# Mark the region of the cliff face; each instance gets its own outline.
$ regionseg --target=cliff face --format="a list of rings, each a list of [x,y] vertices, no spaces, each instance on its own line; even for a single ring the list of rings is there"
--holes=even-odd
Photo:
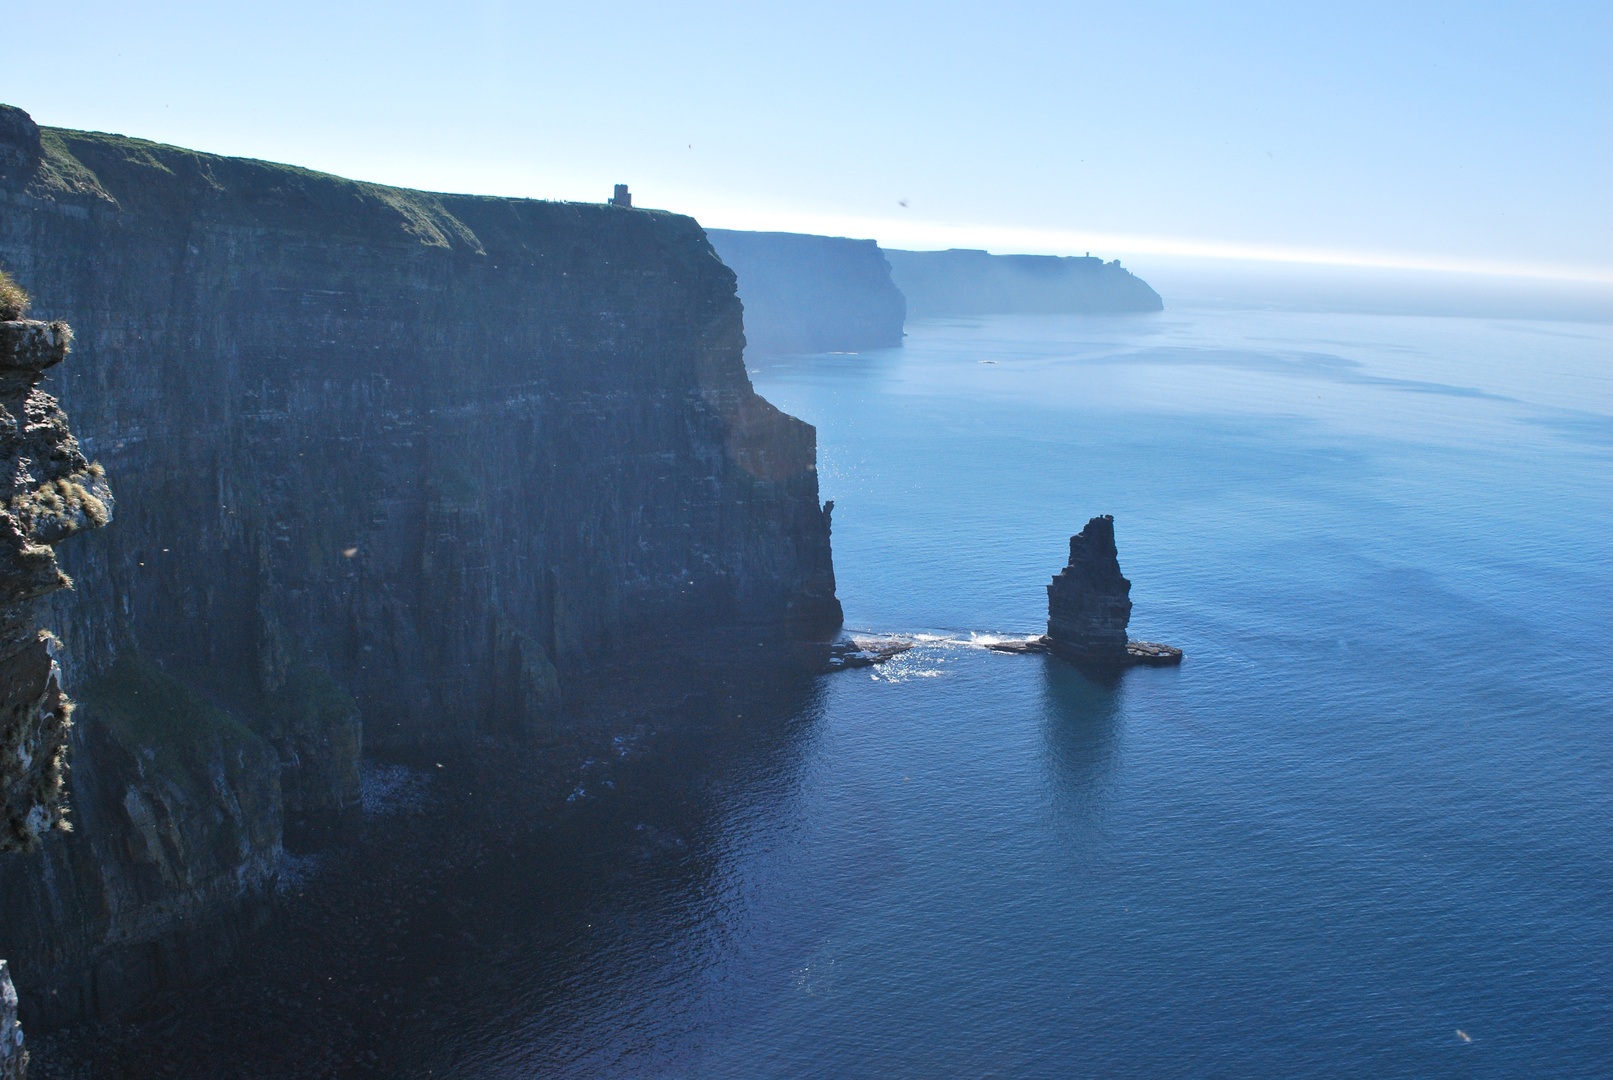
[[[14,986],[9,975],[6,961],[0,959],[0,1080],[23,1080],[28,1062],[28,1054],[23,1045],[23,1034],[17,1018],[18,1002]]]
[[[360,740],[380,750],[465,745],[485,735],[542,745],[563,733],[566,683],[586,676],[593,657],[657,634],[744,623],[816,634],[839,624],[826,515],[818,504],[814,430],[758,398],[743,371],[741,312],[733,278],[691,218],[617,207],[424,194],[106,135],[36,128],[20,110],[0,109],[0,261],[40,299],[42,315],[73,320],[80,344],[57,385],[85,448],[119,478],[119,524],[74,544],[63,563],[80,587],[49,601],[69,687],[82,687],[71,788],[78,830],[34,855],[0,858],[1,948],[24,995],[55,1019],[114,1011],[146,989],[194,977],[228,953],[232,935],[259,912],[282,842],[315,844],[353,819]]]
[[[56,399],[37,388],[46,371],[65,360],[73,337],[66,324],[21,319],[28,300],[6,276],[0,278],[0,400],[0,853],[35,852],[52,829],[68,829],[62,799],[72,704],[62,690],[55,638],[39,624],[43,597],[71,585],[57,564],[53,546],[82,531],[104,527],[110,520],[114,502],[102,468],[86,460]],[[5,960],[0,960],[0,1080],[23,1077],[28,1059],[18,1018],[18,999]]]
[[[65,360],[73,337],[67,324],[8,318],[0,323],[0,852],[33,851],[51,828],[64,827],[61,800],[71,705],[62,691],[54,637],[40,625],[41,598],[71,585],[57,563],[54,545],[80,532],[108,524],[114,503],[102,468],[86,460],[56,399],[37,388],[46,371]]]
[[[745,335],[753,353],[850,352],[901,345],[907,303],[891,278],[891,269],[874,241],[801,234],[708,230],[707,236],[722,259],[737,274],[739,295],[744,304]]]
[[[1099,259],[1025,255],[993,255],[981,250],[955,249],[924,252],[885,250],[894,281],[906,297],[910,313],[921,316],[959,316],[1005,313],[1105,313],[1162,311],[1162,298],[1146,283],[1121,267],[1118,260],[1106,263]]]

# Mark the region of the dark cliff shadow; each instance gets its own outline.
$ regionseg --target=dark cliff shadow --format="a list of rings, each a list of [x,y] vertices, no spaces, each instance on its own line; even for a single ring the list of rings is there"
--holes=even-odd
[[[1097,679],[1056,657],[1042,656],[1043,670],[1044,736],[1050,779],[1061,807],[1083,814],[1107,789],[1119,738],[1121,680],[1112,673],[1100,673]]]
[[[439,924],[416,938],[410,965],[440,981],[439,1008],[420,1020],[396,1054],[404,1076],[547,1074],[549,1070],[611,1073],[610,1062],[631,1038],[624,1032],[601,1037],[596,1018],[641,998],[644,987],[700,966],[700,958],[719,951],[729,929],[723,902],[727,832],[734,817],[769,812],[794,792],[821,714],[824,680],[787,663],[771,665],[715,665],[694,668],[662,685],[667,704],[611,747],[614,760],[595,759],[585,768],[565,809],[534,844],[460,882],[432,919]]]
[[[471,753],[416,759],[416,774],[429,776],[423,808],[368,823],[366,840],[317,859],[322,869],[287,891],[267,933],[245,944],[239,961],[208,984],[161,993],[131,1022],[65,1030],[39,1044],[41,1054],[130,1079],[173,1075],[240,1080],[302,1075],[334,1077],[488,1075],[488,1055],[534,1065],[521,1075],[544,1073],[580,1045],[565,1040],[572,1018],[627,1000],[680,951],[700,955],[724,934],[722,909],[711,906],[725,871],[724,835],[733,816],[789,798],[817,729],[824,680],[752,639],[755,658],[707,640],[709,662],[674,653],[644,657],[643,678],[633,684],[610,671],[567,737],[542,750],[483,739]]]

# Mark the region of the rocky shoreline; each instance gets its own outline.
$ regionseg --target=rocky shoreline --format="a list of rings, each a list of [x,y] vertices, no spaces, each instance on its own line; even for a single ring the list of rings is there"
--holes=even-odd
[[[915,642],[895,637],[859,638],[845,637],[830,644],[822,668],[823,672],[864,668],[878,665],[913,648]]]
[[[1179,665],[1183,658],[1183,650],[1172,646],[1135,640],[1126,643],[1126,656],[1117,666],[1170,666]],[[1015,654],[1056,654],[1056,649],[1047,636],[1035,636],[1028,639],[988,643],[985,647],[992,651]]]

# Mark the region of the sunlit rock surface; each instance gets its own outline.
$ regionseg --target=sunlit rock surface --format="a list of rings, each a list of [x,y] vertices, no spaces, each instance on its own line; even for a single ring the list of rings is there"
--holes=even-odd
[[[26,1072],[28,1054],[24,1046],[23,1032],[18,1021],[18,1000],[6,961],[0,959],[0,1080],[22,1080]]]
[[[86,460],[56,399],[37,387],[46,372],[66,359],[74,337],[66,324],[14,319],[0,322],[0,854],[36,851],[50,831],[68,829],[63,796],[72,704],[63,691],[55,638],[41,623],[43,598],[72,584],[57,564],[54,546],[80,532],[101,528],[110,522],[114,503],[103,468]],[[0,1080],[23,1077],[28,1060],[18,1016],[18,997],[5,960],[0,960]]]

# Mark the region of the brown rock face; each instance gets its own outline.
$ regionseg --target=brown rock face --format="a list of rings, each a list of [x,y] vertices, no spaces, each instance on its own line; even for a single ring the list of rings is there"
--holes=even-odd
[[[1100,666],[1123,666],[1128,663],[1127,630],[1132,606],[1129,596],[1131,582],[1120,573],[1112,515],[1093,517],[1078,535],[1071,537],[1069,563],[1048,585],[1049,605],[1047,644],[1052,652],[1075,662]]]

